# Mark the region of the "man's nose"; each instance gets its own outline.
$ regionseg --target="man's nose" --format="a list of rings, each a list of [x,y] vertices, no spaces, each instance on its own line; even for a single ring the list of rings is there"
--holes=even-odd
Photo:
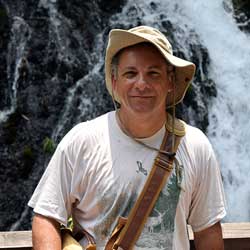
[[[138,78],[135,84],[136,88],[140,90],[145,90],[143,89],[148,88],[148,82],[146,76],[144,74],[140,74],[139,73]]]

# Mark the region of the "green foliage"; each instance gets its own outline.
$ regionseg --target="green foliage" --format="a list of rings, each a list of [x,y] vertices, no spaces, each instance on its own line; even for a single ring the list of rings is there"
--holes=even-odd
[[[7,15],[6,16],[6,11],[2,8],[0,8],[0,20],[5,18]]]
[[[51,139],[47,137],[43,140],[43,151],[46,153],[52,154],[55,150],[55,145],[52,139]]]
[[[18,169],[20,178],[27,179],[30,175],[31,170],[32,172],[32,167],[34,163],[35,157],[35,153],[34,149],[30,146],[29,145],[25,145],[22,152],[22,156],[20,160],[21,160],[18,166]]]
[[[24,147],[23,154],[24,159],[28,160],[33,159],[33,155],[34,156],[32,148],[29,146],[27,145]]]
[[[0,28],[1,32],[2,30],[7,23],[8,19],[8,17],[5,9],[0,7]]]

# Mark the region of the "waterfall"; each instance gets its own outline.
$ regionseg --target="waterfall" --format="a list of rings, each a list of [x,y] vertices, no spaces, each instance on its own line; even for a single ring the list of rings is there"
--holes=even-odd
[[[49,10],[48,11],[50,22],[50,28],[49,30],[50,42],[56,43],[55,44],[58,54],[58,58],[59,60],[63,60],[68,63],[70,64],[74,64],[75,56],[74,51],[70,48],[69,43],[70,45],[70,38],[72,35],[72,28],[73,28],[69,19],[68,19],[59,12],[58,13],[57,6],[57,0],[40,0],[38,6],[38,7],[42,7]],[[77,36],[78,39],[81,40],[81,34],[74,30],[74,36]],[[85,55],[88,56],[87,52]]]
[[[62,113],[60,118],[60,122],[57,125],[53,131],[52,137],[54,141],[58,141],[62,137],[66,127],[72,126],[72,120],[69,118],[72,116],[72,112],[74,112],[78,111],[77,115],[74,119],[73,124],[76,124],[82,121],[88,112],[88,111],[93,109],[92,108],[93,104],[91,100],[91,97],[87,95],[82,95],[78,93],[82,91],[80,90],[86,88],[87,85],[90,84],[93,79],[100,78],[99,72],[102,65],[103,64],[99,62],[96,62],[95,65],[92,70],[90,70],[88,74],[81,79],[77,81],[75,85],[71,88],[68,91],[68,95],[67,99],[65,103],[65,107]],[[101,39],[96,39],[100,41],[101,43]],[[101,79],[97,80],[101,81]]]
[[[21,194],[11,191],[13,205],[9,206],[9,192],[0,192],[0,197],[3,201],[1,209],[10,206],[7,212],[1,215],[0,222],[3,229],[20,230],[26,222],[26,230],[30,224],[30,212],[26,207],[27,200],[35,186],[49,157],[43,150],[42,141],[48,136],[57,144],[64,134],[75,124],[97,116],[112,109],[112,100],[105,91],[104,74],[104,57],[108,31],[113,28],[129,28],[140,25],[149,25],[157,28],[166,34],[173,46],[174,54],[194,62],[198,68],[191,89],[183,103],[184,119],[192,125],[198,126],[206,132],[214,148],[221,167],[228,207],[228,214],[224,221],[250,221],[250,197],[249,170],[250,153],[249,126],[250,108],[248,104],[248,91],[250,83],[250,50],[249,35],[239,29],[240,24],[236,24],[231,0],[192,1],[188,0],[173,1],[169,0],[134,0],[106,2],[104,0],[92,1],[36,0],[31,3],[26,1],[15,2],[10,0],[4,3],[10,26],[7,31],[6,45],[7,55],[3,62],[6,79],[1,79],[5,89],[0,112],[0,130],[0,159],[3,164],[1,180],[9,179],[4,184],[5,190],[21,190]],[[29,73],[28,79],[22,80],[25,75],[23,71],[25,59],[27,59],[25,66]],[[29,163],[27,168],[24,158]],[[24,177],[19,176],[25,171]],[[90,10],[89,16],[85,14]],[[124,5],[120,8],[119,3]],[[69,5],[72,9],[68,10]]]
[[[99,59],[103,57],[102,52],[104,47],[103,36],[102,32],[97,34],[94,43],[95,50],[91,53],[84,49],[82,50],[87,60],[85,67],[89,68],[89,72],[82,78],[77,81],[72,87],[68,89],[68,95],[63,109],[60,115],[59,123],[53,128],[52,139],[57,142],[58,142],[65,132],[65,130],[70,129],[73,125],[78,123],[88,116],[88,112],[93,109],[93,101],[91,97],[92,93],[81,93],[86,91],[88,85],[89,89],[93,89],[95,83],[102,82],[102,80],[100,72],[104,61]],[[64,61],[69,64],[73,64],[75,59],[74,51],[69,48],[69,38],[73,28],[70,22],[67,18],[59,13],[57,9],[56,0],[40,0],[39,5],[49,10],[50,26],[50,32],[51,40],[55,40],[59,59]],[[83,40],[82,35],[74,30],[74,34],[79,42]]]
[[[9,101],[2,111],[0,109],[0,123],[6,121],[11,114],[15,111],[17,104],[17,97],[18,81],[21,76],[21,71],[24,67],[28,67],[25,60],[26,44],[30,36],[31,31],[28,25],[23,18],[14,15],[13,19],[13,23],[11,32],[12,36],[8,47],[7,70],[8,80],[7,78],[8,84],[8,97]]]
[[[249,203],[250,201],[250,186],[249,182],[250,176],[249,170],[250,164],[250,143],[249,139],[250,133],[250,107],[248,104],[250,80],[250,73],[248,69],[250,65],[250,37],[239,30],[230,11],[229,14],[223,6],[223,2],[219,0],[203,3],[195,2],[192,9],[186,0],[184,7],[187,11],[189,17],[194,17],[193,22],[211,56],[211,73],[213,78],[217,84],[217,97],[213,102],[209,111],[210,126],[208,128],[208,135],[217,152],[222,169],[223,178],[225,186],[228,204],[228,220],[233,221],[248,221],[250,217]],[[202,11],[202,14],[199,19],[193,14]]]
[[[250,133],[250,107],[248,104],[250,80],[250,72],[247,70],[250,65],[250,36],[240,31],[235,22],[232,11],[226,8],[222,0],[205,1],[196,1],[191,4],[189,0],[183,0],[178,3],[181,10],[187,17],[190,23],[198,34],[209,53],[211,61],[211,66],[210,73],[217,86],[217,97],[213,100],[209,109],[209,120],[208,135],[217,153],[221,167],[228,205],[228,214],[226,219],[230,221],[248,221],[250,218],[249,204],[250,200],[250,186],[249,182],[250,176],[249,170],[250,164],[250,143],[249,139]],[[200,16],[196,13],[202,13]]]

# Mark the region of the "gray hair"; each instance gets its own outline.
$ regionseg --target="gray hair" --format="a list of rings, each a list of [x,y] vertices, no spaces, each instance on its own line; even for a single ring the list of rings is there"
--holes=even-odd
[[[120,51],[114,55],[111,62],[111,75],[116,79],[117,79],[118,73],[118,67],[121,51]]]
[[[120,56],[122,52],[123,51],[127,48],[129,48],[127,47],[125,48],[124,48],[117,52],[113,57],[111,63],[111,75],[116,79],[117,79],[118,73],[118,68]],[[166,60],[165,59],[166,63],[167,73],[174,72],[174,69],[176,67],[171,64]],[[139,44],[147,44],[152,46],[155,47],[155,46],[148,42],[143,42]],[[137,43],[136,45],[133,45],[130,47],[138,45]]]

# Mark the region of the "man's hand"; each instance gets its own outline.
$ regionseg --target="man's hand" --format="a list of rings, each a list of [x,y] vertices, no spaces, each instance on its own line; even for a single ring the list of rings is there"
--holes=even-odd
[[[58,222],[54,220],[47,217],[41,216],[43,215],[36,214],[33,219],[32,226],[32,235],[33,249],[36,250],[61,250],[61,241],[60,226]]]
[[[195,232],[194,235],[194,241],[196,250],[224,250],[224,244],[222,235],[222,231],[220,221],[212,226],[206,229],[199,232]]]

